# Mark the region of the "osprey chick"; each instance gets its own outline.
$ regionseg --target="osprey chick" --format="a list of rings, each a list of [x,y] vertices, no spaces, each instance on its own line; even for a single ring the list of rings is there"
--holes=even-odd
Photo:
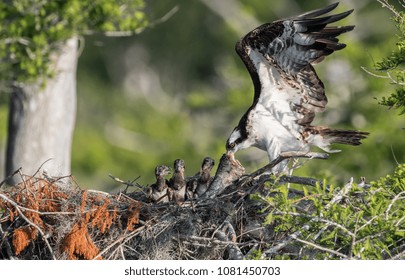
[[[187,197],[188,199],[192,199],[197,198],[203,195],[207,190],[212,180],[210,173],[212,169],[215,164],[215,160],[210,157],[205,157],[203,160],[200,171],[188,181],[187,186]]]
[[[153,202],[158,203],[168,202],[169,200],[168,182],[165,178],[165,176],[169,175],[171,173],[169,167],[163,165],[155,167],[155,172],[156,182],[150,186],[149,196],[151,197]]]
[[[198,197],[203,195],[207,190],[212,180],[210,173],[212,169],[215,164],[215,160],[210,157],[205,157],[202,163],[201,169],[200,171],[198,181],[197,179],[198,185],[196,191],[196,193]]]
[[[170,191],[171,195],[171,200],[173,200],[177,203],[182,202],[184,202],[186,194],[186,183],[184,174],[185,170],[185,165],[184,160],[180,159],[176,159],[174,162],[174,172],[172,177],[169,182]]]

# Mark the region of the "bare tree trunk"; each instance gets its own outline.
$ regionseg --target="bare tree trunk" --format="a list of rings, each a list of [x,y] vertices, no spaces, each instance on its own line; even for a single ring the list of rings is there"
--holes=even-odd
[[[75,122],[76,108],[76,73],[78,54],[77,48],[78,44],[77,38],[69,39],[55,57],[53,68],[56,76],[47,79],[45,87],[41,86],[40,82],[13,87],[10,104],[6,164],[6,175],[22,167],[24,174],[34,174],[41,164],[50,159],[42,168],[51,176],[70,175],[71,145]],[[11,184],[15,184],[17,179],[15,175]]]

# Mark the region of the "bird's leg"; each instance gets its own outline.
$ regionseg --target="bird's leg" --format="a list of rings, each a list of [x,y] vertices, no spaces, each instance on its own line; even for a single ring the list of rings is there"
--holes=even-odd
[[[289,160],[291,162],[291,166],[292,167],[288,168],[288,175],[290,176],[294,175],[293,174],[294,169],[298,168],[300,165],[298,163],[298,158],[293,158]],[[288,183],[287,186],[288,189],[290,189],[290,183]]]

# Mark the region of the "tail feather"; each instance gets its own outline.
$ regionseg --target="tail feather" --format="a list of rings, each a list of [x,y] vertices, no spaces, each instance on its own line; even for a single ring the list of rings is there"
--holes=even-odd
[[[327,128],[320,128],[319,133],[324,139],[329,141],[330,144],[336,143],[341,144],[355,145],[359,145],[361,144],[361,140],[365,139],[370,134],[367,132],[365,132],[353,130],[343,130]]]
[[[361,144],[361,140],[365,139],[369,134],[368,132],[364,132],[352,130],[346,130],[334,129],[326,127],[318,126],[307,126],[303,132],[304,140],[310,144],[318,147],[329,153],[340,152],[340,150],[331,149],[330,145],[335,143],[340,144],[352,145],[356,146]]]

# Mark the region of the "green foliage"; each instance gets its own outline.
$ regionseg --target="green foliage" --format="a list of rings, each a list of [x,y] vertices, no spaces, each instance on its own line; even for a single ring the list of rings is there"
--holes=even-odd
[[[396,259],[405,257],[403,248],[405,244],[405,163],[397,167],[394,174],[386,176],[370,184],[360,184],[348,183],[344,187],[333,190],[325,184],[305,191],[304,199],[290,195],[286,199],[286,186],[276,186],[267,200],[267,206],[275,208],[266,220],[267,224],[272,222],[276,233],[288,236],[298,236],[295,242],[295,246],[302,247],[300,255],[296,258],[335,259],[345,258],[354,259]],[[273,258],[283,257],[277,255]]]
[[[396,49],[392,51],[392,53],[381,61],[375,65],[376,70],[386,72],[388,77],[395,86],[396,84],[396,89],[394,93],[387,97],[382,97],[379,103],[386,106],[390,108],[395,108],[400,110],[400,114],[405,114],[405,91],[404,87],[405,83],[405,71],[403,67],[405,62],[405,14],[403,11],[399,11],[392,5],[387,1],[381,0],[380,2],[392,12],[394,16],[392,18],[396,25],[397,29],[397,38]]]
[[[250,254],[247,259],[252,260],[260,260],[261,258],[262,252],[261,254],[260,250],[252,250],[250,253]]]
[[[382,97],[381,101],[379,103],[390,108],[395,108],[400,110],[401,115],[405,113],[405,90],[404,88],[401,84],[396,90],[396,91],[389,96],[387,97]],[[405,74],[404,72],[399,72],[397,78],[397,82],[402,83],[404,82]]]
[[[0,27],[0,81],[18,82],[33,81],[52,74],[50,67],[52,53],[58,48],[61,43],[74,36],[78,36],[92,32],[127,31],[135,32],[139,29],[144,27],[146,23],[145,15],[142,10],[144,7],[143,0],[120,1],[106,0],[61,0],[55,1],[29,0],[0,1],[0,19],[2,23]]]

